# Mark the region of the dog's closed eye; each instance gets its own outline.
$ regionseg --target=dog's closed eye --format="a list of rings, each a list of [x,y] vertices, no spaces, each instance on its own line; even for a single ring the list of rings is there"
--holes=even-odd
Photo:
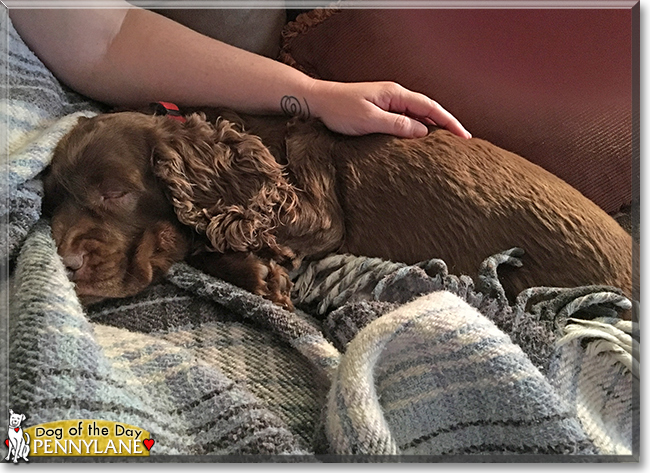
[[[115,211],[125,210],[130,211],[134,210],[137,203],[137,192],[124,190],[105,190],[100,193],[98,205],[102,210]]]
[[[120,180],[113,177],[96,179],[100,181],[96,192],[92,200],[101,208],[107,210],[115,209],[116,210],[133,210],[137,200],[138,195],[142,192],[142,185],[137,183],[133,183],[127,180],[127,176]]]
[[[101,196],[102,200],[113,200],[115,201],[123,198],[127,196],[128,192],[126,191],[119,190],[116,190],[112,191],[107,191],[103,192]]]
[[[110,191],[104,191],[100,193],[99,199],[100,205],[105,206],[121,206],[126,204],[129,200],[133,198],[133,193],[125,190],[114,190]]]

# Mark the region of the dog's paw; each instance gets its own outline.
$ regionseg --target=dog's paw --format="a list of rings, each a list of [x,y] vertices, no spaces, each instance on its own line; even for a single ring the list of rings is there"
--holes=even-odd
[[[293,312],[293,305],[290,298],[292,283],[285,268],[269,257],[261,257],[253,253],[247,252],[218,253],[209,252],[193,255],[187,260],[190,264],[205,272],[269,300]]]
[[[261,266],[260,281],[260,285],[255,292],[270,300],[274,303],[289,311],[293,311],[294,307],[290,298],[292,283],[285,268],[271,260],[267,263]]]

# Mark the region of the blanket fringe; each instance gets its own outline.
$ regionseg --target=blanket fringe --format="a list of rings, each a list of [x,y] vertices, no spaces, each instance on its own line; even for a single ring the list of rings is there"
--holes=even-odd
[[[563,335],[557,342],[558,347],[565,345],[574,340],[590,340],[585,351],[587,356],[600,356],[604,362],[611,364],[619,364],[631,372],[637,379],[639,375],[639,360],[635,358],[634,341],[632,336],[634,324],[630,321],[620,320],[616,321],[606,318],[601,318],[593,320],[588,320],[569,318],[563,330]]]
[[[400,263],[396,263],[376,258],[359,257],[347,254],[341,255],[332,255],[315,262],[304,265],[291,275],[294,282],[292,298],[296,305],[306,305],[320,299],[316,311],[321,316],[334,308],[340,307],[353,295],[373,284],[377,283],[385,276],[407,265]],[[323,278],[322,274],[328,274]]]

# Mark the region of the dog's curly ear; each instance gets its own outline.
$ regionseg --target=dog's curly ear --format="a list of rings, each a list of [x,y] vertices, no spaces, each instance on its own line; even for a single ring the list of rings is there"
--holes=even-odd
[[[245,133],[231,122],[220,118],[215,125],[208,123],[200,113],[189,117],[182,128],[175,127],[174,132],[159,138],[154,146],[153,167],[156,176],[163,182],[180,221],[207,236],[213,250],[221,252],[232,251],[258,251],[262,249],[269,249],[282,258],[292,258],[293,254],[289,249],[278,244],[273,231],[280,225],[294,218],[297,199],[295,191],[286,178],[283,167],[275,159],[258,137]]]
[[[146,229],[139,240],[129,268],[129,285],[133,292],[141,290],[168,271],[172,264],[183,260],[189,251],[190,245],[189,239],[172,223],[165,221],[159,221]]]

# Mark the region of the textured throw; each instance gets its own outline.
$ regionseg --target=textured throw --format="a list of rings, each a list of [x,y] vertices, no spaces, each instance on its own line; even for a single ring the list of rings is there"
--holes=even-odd
[[[468,277],[448,274],[445,262],[434,259],[413,266],[338,254],[304,266],[294,273],[296,313],[291,313],[245,291],[182,264],[174,265],[165,281],[129,299],[107,301],[85,309],[79,303],[56,250],[47,220],[39,218],[42,189],[39,173],[48,165],[54,145],[81,117],[103,112],[102,107],[64,88],[25,46],[4,14],[1,35],[8,40],[9,55],[0,58],[9,79],[1,84],[2,120],[7,124],[8,155],[2,159],[6,176],[0,183],[3,259],[9,266],[2,276],[2,296],[11,295],[7,324],[8,358],[1,368],[3,407],[27,414],[26,426],[66,419],[104,419],[131,424],[149,431],[156,442],[151,451],[153,461],[542,461],[560,458],[567,461],[634,460],[638,458],[638,328],[616,316],[631,305],[615,288],[530,288],[509,306],[495,275],[498,264],[518,264],[516,248],[487,259],[476,282]],[[1,415],[2,427],[6,433],[6,415]]]

